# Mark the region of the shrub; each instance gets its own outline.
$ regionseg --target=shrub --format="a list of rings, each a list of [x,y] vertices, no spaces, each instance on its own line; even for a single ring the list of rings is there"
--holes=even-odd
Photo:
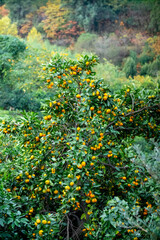
[[[103,63],[98,64],[95,68],[96,74],[99,79],[103,78],[104,80],[105,85],[107,85],[111,90],[115,91],[122,88],[124,85],[128,85],[132,82],[125,77],[125,73],[119,70],[118,66],[116,66],[105,59],[103,59]]]
[[[1,204],[0,211],[0,238],[8,240],[9,239],[24,239],[27,234],[27,231],[32,229],[29,222],[28,219],[27,220],[22,212],[23,205],[17,202],[11,194],[4,189],[3,188],[3,183],[4,179],[5,178],[1,179],[0,194],[0,206]]]
[[[141,73],[140,71],[141,75],[147,75],[147,74],[154,77],[158,76],[158,72],[160,68],[160,61],[158,57],[154,60],[154,61],[148,64],[147,63],[142,66],[141,71]]]
[[[147,75],[148,71],[149,73],[149,68],[150,64],[146,63],[141,67],[140,74],[143,75]]]
[[[36,111],[40,109],[40,102],[43,102],[45,98],[52,95],[53,97],[53,92],[48,88],[45,93],[43,90],[42,83],[42,79],[45,74],[42,70],[42,63],[49,61],[50,57],[58,52],[63,55],[67,55],[72,56],[69,50],[65,50],[59,47],[51,45],[50,43],[46,41],[41,44],[36,41],[30,42],[24,42],[27,46],[25,52],[20,52],[14,60],[9,53],[8,57],[7,52],[2,55],[2,62],[5,63],[5,71],[3,71],[3,84],[1,81],[0,94],[0,99],[1,97],[0,106],[3,108],[7,108],[13,107],[16,109],[24,110],[29,111]],[[17,95],[20,94],[20,96]]]
[[[154,78],[148,75],[144,76],[146,77],[140,75],[136,75],[138,76],[135,76],[133,81],[132,83],[136,85],[138,87],[143,87],[145,89],[153,89],[157,88],[158,85],[159,87],[159,82],[158,78]]]
[[[136,52],[132,50],[130,52],[130,57],[134,59],[136,62],[137,60],[137,52]]]
[[[102,79],[97,79],[93,70],[98,60],[96,56],[85,56],[77,61],[57,55],[43,68],[45,75],[44,83],[46,87],[52,89],[55,94],[53,98],[48,99],[43,106],[43,118],[34,113],[24,113],[23,118],[15,121],[2,121],[1,128],[1,142],[0,151],[1,155],[0,176],[6,175],[3,192],[8,191],[17,203],[22,204],[21,212],[29,221],[32,231],[28,230],[25,238],[32,239],[73,239],[77,238],[84,239],[100,239],[113,238],[131,239],[135,238],[150,239],[150,234],[143,231],[141,224],[132,226],[130,222],[124,221],[124,228],[119,227],[119,220],[126,217],[133,218],[137,217],[137,209],[130,211],[125,215],[122,208],[128,210],[138,204],[140,222],[148,222],[151,213],[152,220],[158,221],[159,210],[152,193],[158,194],[159,190],[152,176],[147,170],[136,164],[133,160],[135,153],[130,147],[136,135],[148,138],[154,137],[158,142],[158,115],[159,93],[156,89],[150,90],[127,88],[122,89],[113,93],[104,85]],[[113,210],[112,205],[115,205],[115,214]],[[108,212],[111,216],[108,220]],[[18,231],[12,228],[15,233]]]
[[[76,43],[75,46],[76,51],[78,51],[83,52],[84,50],[89,51],[98,55],[101,61],[103,61],[103,58],[106,58],[109,62],[110,60],[113,64],[120,65],[122,64],[123,59],[129,56],[129,48],[128,44],[127,47],[125,44],[121,46],[119,38],[114,34],[110,34],[109,36],[99,36],[95,34],[83,33],[85,34],[81,34]]]
[[[153,61],[154,57],[154,55],[148,55],[144,53],[140,55],[139,60],[141,64],[143,64],[148,63]]]
[[[124,68],[123,69],[125,73],[127,78],[132,77],[133,78],[136,74],[137,70],[136,72],[136,64],[135,60],[131,57],[129,57],[128,59],[127,57],[126,63],[125,61]]]
[[[158,72],[160,71],[160,56],[156,58],[150,65],[149,72],[148,71],[149,75],[156,77],[157,75],[158,77]]]
[[[26,46],[25,45],[23,41],[21,41],[17,38],[12,36],[0,35],[0,72],[1,78],[3,81],[4,74],[10,69],[12,62],[13,61],[18,57],[19,53],[24,51]]]
[[[10,92],[6,90],[6,91],[3,92],[2,96],[2,100],[0,105],[5,109],[10,109],[11,106],[13,108],[16,109],[28,111],[35,111],[35,112],[40,110],[40,105],[39,101],[35,99],[35,97],[31,94],[25,92],[21,89],[10,90],[9,88]]]
[[[15,37],[7,35],[0,35],[0,41],[1,51],[0,53],[2,54],[6,53],[10,53],[13,58],[15,59],[18,55],[19,53],[24,51],[26,46],[24,42]]]
[[[9,17],[8,16],[4,16],[4,17],[0,19],[0,34],[5,35],[9,35],[18,36],[18,32],[17,27],[15,23],[11,23],[11,21]]]
[[[142,216],[141,201],[144,200],[140,198],[131,205],[127,202],[115,196],[112,200],[108,201],[107,206],[105,207],[101,216],[101,221],[100,225],[99,232],[103,231],[105,233],[105,237],[116,237],[119,233],[124,231],[124,229],[127,229],[128,235],[133,234],[136,239],[142,238],[139,229],[143,233],[143,239],[158,239],[160,235],[159,234],[160,227],[158,213],[152,209],[152,205],[147,202],[143,214],[149,213],[148,217],[142,220]],[[132,161],[137,169],[140,169],[136,171],[138,176],[140,171],[143,172],[147,171],[151,178],[147,179],[148,183],[148,196],[149,194],[151,199],[152,197],[157,207],[159,206],[159,195],[155,192],[149,189],[149,186],[155,189],[159,188],[158,183],[160,179],[159,177],[160,175],[159,168],[160,170],[160,164],[158,158],[160,151],[159,144],[152,141],[148,142],[142,137],[136,137],[134,141],[134,145],[130,148],[133,154]],[[141,196],[143,196],[143,186],[141,192]]]
[[[92,51],[94,49],[95,43],[98,37],[96,34],[86,33],[82,33],[84,34],[81,34],[76,43],[75,46],[76,51],[84,51],[82,50],[87,49],[88,51]]]
[[[28,34],[27,39],[28,43],[29,41],[31,45],[33,41],[34,42],[42,43],[42,37],[40,33],[39,33],[35,27],[32,27],[32,28]]]

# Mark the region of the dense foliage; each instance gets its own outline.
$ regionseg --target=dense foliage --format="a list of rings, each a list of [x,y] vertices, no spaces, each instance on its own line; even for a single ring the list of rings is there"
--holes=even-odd
[[[26,46],[25,46],[24,42],[20,41],[18,38],[10,36],[0,35],[0,71],[1,81],[3,81],[4,76],[7,70],[9,70],[11,66],[12,61],[16,60],[18,57],[19,53],[23,52],[24,51]]]
[[[11,23],[11,21],[9,17],[8,16],[4,16],[1,20],[0,18],[0,34],[7,35],[17,36],[18,34],[18,32],[17,27],[15,23]]]
[[[12,121],[2,121],[1,128],[0,170],[1,180],[1,191],[0,226],[0,235],[1,239],[30,239],[109,239],[135,239],[141,239],[146,240],[159,238],[159,174],[158,169],[159,165],[158,156],[159,127],[158,123],[159,103],[159,89],[145,90],[143,88],[129,87],[113,92],[106,87],[102,79],[97,79],[93,67],[99,62],[96,56],[90,57],[86,55],[78,60],[71,60],[57,54],[43,69],[45,76],[42,80],[46,88],[52,90],[54,95],[43,104],[43,118],[34,113],[25,113],[21,119]],[[143,151],[137,147],[133,148],[134,143],[143,146]],[[154,138],[155,142],[148,140]]]
[[[23,41],[18,38],[12,36],[8,36],[0,35],[0,43],[1,47],[0,54],[0,71],[1,75],[0,82],[0,106],[4,109],[19,109],[29,111],[40,111],[40,102],[47,95],[52,93],[46,92],[42,92],[41,85],[39,80],[41,73],[41,68],[42,62],[46,62],[50,57],[51,52],[44,47],[41,41],[41,36],[37,31],[33,29],[29,35],[28,42]],[[25,44],[32,45],[28,51],[28,46]],[[33,47],[36,40],[36,48]],[[37,44],[39,42],[39,47]]]
[[[22,23],[25,18],[27,14],[38,9],[39,7],[47,2],[46,0],[40,0],[42,1],[36,0],[35,1],[29,0],[24,1],[22,0],[6,0],[2,3],[5,4],[8,9],[9,9],[10,13],[11,20],[15,22],[18,22],[18,25],[22,24]]]

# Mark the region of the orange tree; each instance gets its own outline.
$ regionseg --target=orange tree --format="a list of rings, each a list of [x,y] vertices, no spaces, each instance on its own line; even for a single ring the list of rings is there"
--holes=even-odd
[[[158,238],[158,185],[157,180],[151,173],[146,166],[136,159],[141,158],[131,146],[136,135],[147,139],[153,138],[158,142],[158,119],[159,107],[157,90],[152,91],[148,90],[130,88],[122,89],[116,92],[111,92],[103,83],[103,79],[97,80],[93,68],[97,64],[98,60],[96,56],[85,56],[78,60],[70,60],[56,54],[43,69],[45,73],[45,87],[53,90],[55,98],[47,100],[43,107],[42,116],[32,113],[24,113],[22,118],[9,122],[3,120],[1,126],[0,172],[1,176],[1,196],[6,196],[0,199],[1,206],[5,206],[0,210],[0,235],[2,239],[25,239],[81,239],[149,239],[153,236]],[[152,145],[149,151],[154,147]]]

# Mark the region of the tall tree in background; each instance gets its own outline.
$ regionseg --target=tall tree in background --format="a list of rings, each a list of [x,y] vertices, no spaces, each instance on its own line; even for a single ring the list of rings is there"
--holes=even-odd
[[[0,6],[4,5],[5,4],[5,0],[0,0]]]
[[[18,34],[18,32],[17,27],[15,23],[12,24],[10,18],[8,16],[4,16],[4,17],[0,19],[0,35],[8,35],[17,36]]]
[[[106,25],[112,25],[112,31],[113,29],[113,25],[114,21],[119,19],[119,16],[122,16],[123,20],[127,19],[129,26],[140,28],[139,27],[145,28],[145,31],[149,29],[153,32],[159,31],[160,0],[98,0],[100,1],[92,0],[61,0],[65,7],[66,6],[72,9],[71,14],[71,18],[76,21],[87,31],[93,31],[98,32],[106,30],[101,26]]]
[[[28,34],[27,38],[28,42],[33,43],[35,41],[41,43],[42,43],[42,37],[40,33],[39,33],[35,27],[33,27]]]
[[[44,29],[47,35],[47,38],[52,39],[56,38],[55,37],[56,32],[65,22],[66,24],[68,14],[68,10],[62,7],[61,6],[61,0],[55,0],[54,2],[50,1],[48,2],[46,7],[45,10],[46,19],[42,21],[44,25],[43,26]]]
[[[23,21],[28,13],[33,12],[39,8],[41,6],[45,5],[47,1],[48,0],[33,0],[35,1],[29,0],[4,0],[4,4],[5,3],[7,8],[8,8],[10,12],[10,16],[11,20],[18,23],[18,26],[20,26]]]
[[[8,9],[5,8],[5,5],[1,5],[3,6],[0,6],[0,18],[1,18],[8,15],[9,13]]]
[[[111,0],[98,0],[100,1],[92,0],[82,0],[78,1],[74,0],[61,0],[64,4],[72,9],[72,18],[78,22],[86,31],[94,31],[98,32],[100,30],[101,32],[102,25],[107,22],[109,23],[114,22],[117,17],[117,12],[119,12],[126,4],[127,0]]]
[[[154,4],[152,10],[150,14],[150,21],[151,19],[149,27],[151,31],[152,30],[154,33],[159,32],[160,32],[160,0],[154,0],[155,3]]]
[[[21,20],[25,18],[26,14],[28,14],[31,10],[32,0],[24,0],[26,1],[20,0],[6,0],[5,3],[6,1],[6,6],[10,11],[10,17],[12,21],[17,22],[21,22]]]

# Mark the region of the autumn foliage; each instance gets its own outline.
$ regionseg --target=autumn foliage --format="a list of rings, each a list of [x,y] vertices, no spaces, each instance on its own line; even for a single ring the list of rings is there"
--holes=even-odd
[[[1,5],[3,6],[0,6],[0,17],[3,17],[8,15],[9,14],[9,10],[5,8],[5,5]]]
[[[53,3],[49,1],[45,9],[45,13],[46,19],[43,20],[43,26],[44,30],[46,33],[48,38],[50,39],[54,39],[57,28],[58,30],[65,22],[65,20],[68,14],[68,10],[61,8],[61,1],[59,0],[57,0]]]

